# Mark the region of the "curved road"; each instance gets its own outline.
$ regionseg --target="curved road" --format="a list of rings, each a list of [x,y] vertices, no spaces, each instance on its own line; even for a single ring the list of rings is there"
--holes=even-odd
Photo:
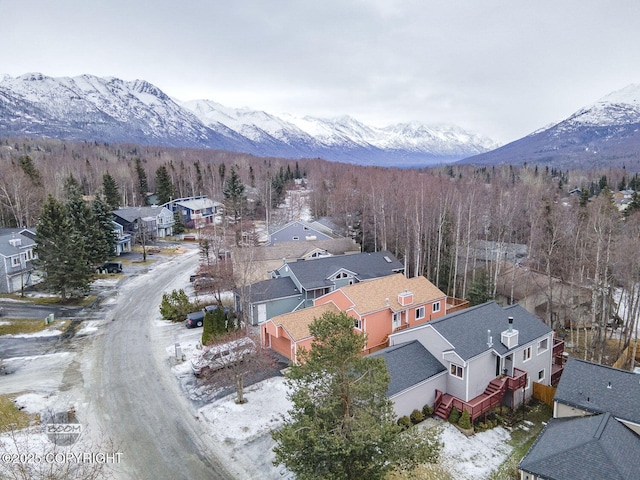
[[[161,339],[163,327],[154,324],[163,292],[174,288],[176,279],[184,276],[185,284],[198,263],[198,255],[193,253],[175,256],[143,275],[129,279],[120,287],[116,303],[107,315],[108,322],[87,353],[84,368],[84,385],[88,403],[88,426],[96,422],[122,453],[122,461],[115,472],[119,478],[134,479],[228,479],[233,478],[211,450],[216,446],[206,444],[206,433],[194,415],[194,410],[181,391],[176,378],[172,375],[165,351],[166,340]]]

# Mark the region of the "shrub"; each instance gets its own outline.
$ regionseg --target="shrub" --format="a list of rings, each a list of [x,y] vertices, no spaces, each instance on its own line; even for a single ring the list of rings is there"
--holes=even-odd
[[[460,416],[460,412],[458,411],[457,407],[454,406],[448,418],[448,421],[453,424],[457,424],[459,420]]]
[[[433,415],[434,411],[432,407],[427,404],[425,404],[422,409],[422,414],[423,412],[424,417],[428,417],[432,415]]]
[[[469,412],[467,410],[463,410],[462,414],[459,419],[458,424],[461,428],[467,430],[472,428]]]
[[[410,418],[409,417],[405,415],[406,416],[400,417],[397,421],[398,425],[399,425],[405,430],[410,427],[412,426],[412,422]]]
[[[423,421],[424,420],[424,416],[422,412],[418,409],[414,409],[410,415],[410,419],[413,424],[417,424]]]
[[[475,431],[478,432],[482,432],[486,430],[487,430],[487,425],[483,422],[478,422],[475,426]]]

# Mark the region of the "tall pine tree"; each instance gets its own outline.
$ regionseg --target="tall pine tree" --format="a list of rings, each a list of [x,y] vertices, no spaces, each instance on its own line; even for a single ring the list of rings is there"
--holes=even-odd
[[[354,330],[352,317],[345,314],[326,313],[309,325],[309,330],[314,339],[310,351],[302,350],[300,357],[301,363],[292,365],[287,374],[292,408],[283,427],[271,434],[277,443],[275,449],[275,463],[282,463],[300,479],[381,479],[396,468],[409,470],[422,463],[433,462],[438,458],[440,444],[431,432],[414,429],[403,432],[397,424],[391,401],[386,397],[390,377],[382,357],[362,357],[362,351],[366,341],[364,335]]]
[[[138,156],[135,161],[135,167],[138,183],[138,187],[137,191],[139,198],[138,205],[145,206],[148,204],[148,200],[147,195],[149,191],[148,182],[145,170],[142,166],[142,161]]]
[[[85,239],[73,223],[68,210],[63,204],[50,195],[42,208],[40,218],[37,224],[36,249],[37,259],[34,263],[36,267],[43,271],[43,284],[49,290],[59,294],[64,302],[69,295],[77,291],[84,293],[88,291],[92,273],[85,247]]]
[[[119,208],[120,204],[120,195],[118,187],[116,181],[107,171],[103,176],[103,192],[106,204],[108,205],[109,210],[115,210]]]
[[[174,196],[174,189],[172,181],[166,167],[163,165],[156,170],[155,180],[156,188],[156,193],[157,201],[158,205],[162,205],[168,203]]]

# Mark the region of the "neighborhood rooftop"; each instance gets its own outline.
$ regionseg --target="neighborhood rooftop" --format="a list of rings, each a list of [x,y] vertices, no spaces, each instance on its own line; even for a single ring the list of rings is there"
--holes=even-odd
[[[625,480],[637,478],[640,471],[640,457],[637,453],[640,447],[640,437],[607,413],[583,417],[557,418],[551,419],[518,467],[541,478],[559,480],[590,479]]]
[[[616,417],[622,420],[626,420],[640,425],[640,374],[618,369],[573,358],[569,358],[564,368],[564,372],[558,386],[555,397],[555,401],[593,413],[609,412]]]
[[[329,312],[335,314],[340,314],[340,310],[332,303],[329,303],[299,310],[289,313],[281,315],[273,319],[277,326],[280,326],[287,331],[291,339],[296,341],[310,338],[309,326],[315,319],[320,317],[325,313]]]
[[[406,310],[408,306],[399,304],[398,295],[404,292],[412,294],[413,298],[412,304],[419,304],[439,299],[446,300],[446,295],[423,276],[408,278],[399,273],[379,278],[366,280],[355,284],[342,287],[342,291],[355,306],[358,313],[362,315],[388,308],[395,312]]]
[[[401,272],[405,267],[388,251],[377,252],[356,254],[321,258],[308,261],[300,261],[288,263],[288,267],[306,289],[329,287],[335,284],[328,279],[339,272],[344,271],[352,272],[359,281],[385,276],[395,272]]]
[[[299,291],[290,277],[281,277],[257,282],[246,288],[245,294],[249,302],[261,302],[284,297],[299,295]]]
[[[439,319],[431,321],[427,325],[432,327],[450,343],[455,346],[455,351],[463,360],[468,360],[492,348],[500,355],[506,354],[510,349],[501,343],[501,333],[509,328],[508,318],[513,317],[513,329],[518,331],[518,347],[531,342],[551,332],[551,328],[547,326],[539,319],[518,305],[514,305],[502,308],[493,301],[453,313]],[[489,330],[492,338],[492,346],[488,347]],[[413,328],[424,328],[424,326],[418,326]]]
[[[372,357],[382,357],[386,362],[387,369],[390,376],[390,381],[387,394],[390,397],[410,388],[438,374],[446,371],[446,369],[419,341],[415,340],[410,342],[386,348],[370,355]]]

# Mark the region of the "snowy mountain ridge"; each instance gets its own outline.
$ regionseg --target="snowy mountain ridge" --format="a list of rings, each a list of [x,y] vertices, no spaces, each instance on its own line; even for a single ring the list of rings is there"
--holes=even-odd
[[[311,117],[278,116],[245,108],[239,109],[227,107],[210,100],[179,101],[171,98],[155,85],[143,80],[125,81],[117,78],[88,75],[54,78],[38,73],[31,73],[16,77],[0,74],[0,136],[40,136],[72,140],[101,141],[115,143],[126,142],[177,147],[222,149],[259,155],[290,158],[315,157],[360,164],[391,166],[418,166],[449,162],[487,151],[497,146],[492,140],[456,127],[443,125],[429,126],[414,122],[391,125],[383,128],[370,126],[348,116],[327,119]]]
[[[581,108],[563,120],[537,130],[527,136],[491,151],[463,160],[464,163],[482,164],[489,165],[494,164],[543,163],[565,168],[624,167],[628,168],[640,164],[640,84],[632,84],[619,90],[609,93],[592,104]]]

